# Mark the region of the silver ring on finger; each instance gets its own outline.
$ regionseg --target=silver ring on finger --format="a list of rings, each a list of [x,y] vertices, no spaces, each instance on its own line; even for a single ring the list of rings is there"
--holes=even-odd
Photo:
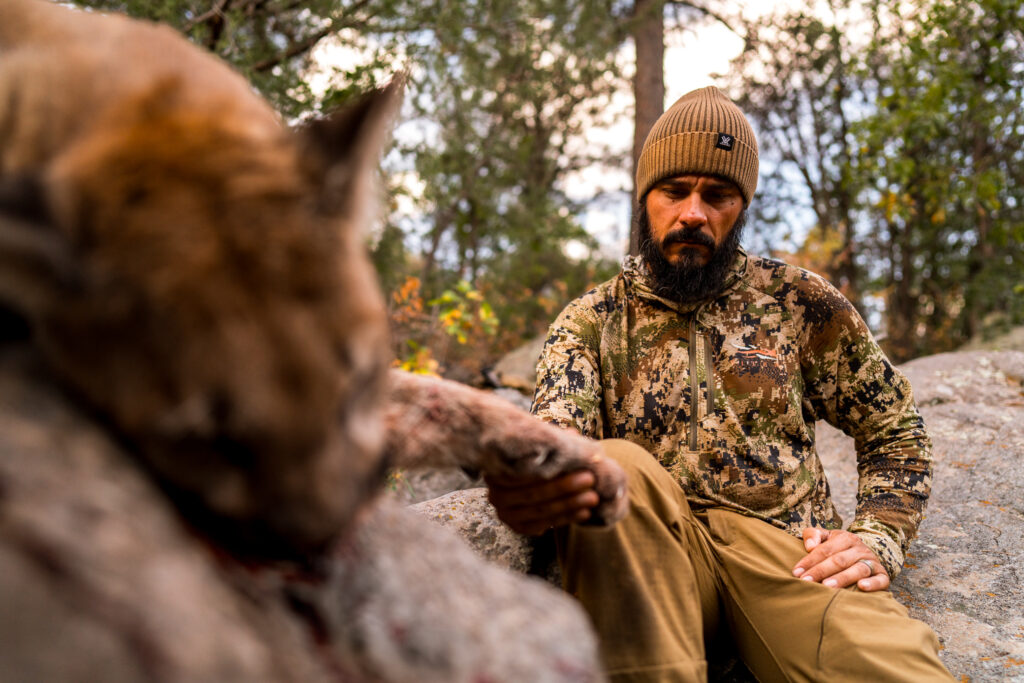
[[[874,563],[870,560],[862,559],[857,560],[866,565],[869,570],[869,577],[874,575],[875,573]]]

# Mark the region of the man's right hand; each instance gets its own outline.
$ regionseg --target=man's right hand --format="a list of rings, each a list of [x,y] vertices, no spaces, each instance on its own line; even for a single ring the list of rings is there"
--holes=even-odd
[[[519,479],[491,476],[485,478],[489,491],[489,500],[495,508],[499,519],[517,533],[525,535],[538,535],[552,528],[576,522],[583,522],[590,518],[592,509],[600,500],[594,488],[595,479],[593,473],[587,470],[579,470],[551,479]]]

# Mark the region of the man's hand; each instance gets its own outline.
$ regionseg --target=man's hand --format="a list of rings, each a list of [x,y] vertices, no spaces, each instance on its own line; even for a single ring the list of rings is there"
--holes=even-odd
[[[859,589],[866,592],[884,590],[890,586],[890,578],[877,557],[857,535],[845,530],[832,530],[817,528],[804,528],[802,534],[808,555],[794,566],[793,575],[805,580],[821,582],[825,586],[842,588],[856,583]],[[870,562],[870,568],[861,559]]]
[[[595,479],[593,473],[587,470],[579,470],[551,479],[511,479],[487,475],[485,478],[489,491],[489,500],[495,508],[499,519],[517,533],[525,535],[538,535],[551,528],[575,522],[583,522],[591,517],[591,508],[599,503],[599,495],[594,489]]]

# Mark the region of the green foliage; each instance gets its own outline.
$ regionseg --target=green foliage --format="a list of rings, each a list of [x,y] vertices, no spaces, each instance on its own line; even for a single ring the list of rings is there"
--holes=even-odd
[[[748,25],[746,30],[748,47],[735,62],[731,85],[737,102],[760,132],[763,166],[767,169],[753,213],[760,224],[783,224],[791,234],[801,218],[793,204],[807,206],[817,220],[811,240],[831,240],[835,248],[829,253],[819,252],[820,261],[814,264],[859,307],[863,283],[860,269],[854,258],[858,245],[856,230],[856,201],[866,180],[860,172],[851,125],[861,107],[862,78],[852,67],[853,51],[849,40],[850,19],[843,13],[849,9],[850,1],[832,0],[829,13],[812,13],[806,9],[788,11]]]
[[[366,47],[362,36],[395,30],[404,21],[399,0],[309,0],[300,3],[291,0],[75,0],[76,4],[97,9],[122,12],[136,17],[169,24],[236,67],[286,116],[294,117],[318,110],[323,102],[310,91],[307,80],[313,48],[330,36],[340,45],[358,49]],[[386,50],[379,50],[370,58],[375,70],[357,66],[343,80],[361,86],[375,85],[370,75],[394,71],[393,58]],[[328,99],[328,104],[337,105],[344,95],[355,94],[355,88]]]
[[[813,17],[801,11],[784,13],[750,33],[749,49],[737,63],[739,78],[735,85],[760,132],[764,157],[776,170],[762,186],[759,201],[783,219],[806,200],[817,219],[816,233],[840,236],[831,255],[807,248],[801,254],[816,254],[818,268],[850,292],[884,298],[883,330],[888,351],[898,360],[951,349],[994,326],[1024,321],[1024,303],[1015,291],[1024,279],[1024,125],[1021,102],[1024,80],[1024,0],[967,0],[955,3],[927,0],[903,2],[832,0],[829,11]],[[874,35],[871,43],[853,44],[847,36]]]
[[[398,136],[402,158],[410,161],[401,169],[422,183],[422,191],[408,194],[420,219],[403,225],[410,242],[418,247],[406,264],[406,273],[419,277],[426,297],[435,298],[465,280],[486,294],[503,326],[479,356],[485,364],[501,351],[546,328],[553,313],[543,299],[555,290],[558,307],[593,282],[587,278],[604,264],[578,264],[565,255],[565,244],[574,240],[592,248],[597,247],[575,218],[581,209],[563,191],[570,173],[606,157],[582,141],[587,128],[601,121],[611,95],[623,86],[614,57],[624,34],[613,16],[614,3],[606,0],[574,1],[540,0],[512,3],[497,0],[427,3],[417,17],[422,30],[408,37],[402,48],[412,59],[411,120],[404,128],[418,133]],[[570,281],[574,289],[556,290],[556,284]],[[402,219],[392,213],[392,225]],[[458,361],[449,357],[447,368]]]
[[[867,68],[875,72],[878,83],[876,110],[857,126],[865,167],[873,179],[873,190],[865,196],[871,220],[878,228],[870,245],[873,254],[889,257],[889,271],[880,278],[886,287],[891,343],[896,354],[905,357],[954,348],[993,325],[1024,321],[1024,307],[1013,289],[1024,280],[1024,179],[1021,165],[1024,140],[1021,100],[1024,83],[1024,38],[1020,31],[1024,15],[1022,0],[974,0],[956,3],[920,0],[887,12],[890,36],[879,36],[867,54]]]
[[[437,375],[443,370],[452,370],[454,366],[464,365],[467,357],[476,358],[489,341],[499,331],[499,320],[484,294],[465,281],[461,281],[453,288],[445,291],[437,298],[425,302],[419,278],[410,277],[391,294],[391,318],[398,343],[396,350],[397,364],[401,369],[419,374]],[[478,371],[478,367],[462,368],[470,377]]]
[[[386,292],[396,292],[404,284],[412,269],[411,264],[412,256],[405,242],[405,235],[399,227],[392,223],[386,223],[377,235],[375,243],[368,246],[370,257],[375,269],[379,276],[381,288]]]
[[[428,288],[437,292],[460,279],[476,280],[484,276],[494,281],[499,270],[518,278],[544,255],[560,254],[567,240],[590,240],[573,217],[578,209],[560,188],[568,172],[594,162],[592,155],[578,152],[584,128],[599,117],[612,93],[622,85],[616,70],[615,49],[621,37],[610,18],[613,3],[546,0],[510,3],[499,0],[431,4],[424,13],[424,27],[431,35],[408,48],[423,71],[414,73],[417,88],[410,101],[426,133],[403,147],[413,158],[413,171],[426,185],[417,205],[427,219],[422,226],[422,279]],[[568,268],[567,258],[547,259],[549,268]],[[531,272],[527,286],[536,285],[538,276]]]
[[[453,289],[447,289],[437,298],[429,302],[430,305],[438,308],[438,318],[445,333],[454,338],[461,344],[467,343],[469,335],[478,326],[484,334],[491,336],[497,331],[498,321],[490,304],[484,300],[483,295],[465,280],[460,280]]]
[[[406,472],[403,468],[396,468],[388,471],[385,486],[393,493],[398,493],[399,489],[403,489],[411,496],[415,496],[415,491],[408,479]]]

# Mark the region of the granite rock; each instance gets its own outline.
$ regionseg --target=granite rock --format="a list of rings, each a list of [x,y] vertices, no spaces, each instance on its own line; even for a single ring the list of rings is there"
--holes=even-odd
[[[496,517],[494,509],[487,500],[487,488],[479,487],[466,490],[458,490],[432,500],[413,505],[411,509],[435,523],[452,531],[469,543],[477,553],[492,563],[510,570],[525,573],[531,570],[533,547],[529,539],[514,532],[506,526]]]
[[[371,510],[351,540],[340,545],[331,568],[330,590],[318,596],[329,619],[327,631],[334,635],[332,648],[342,662],[354,662],[365,680],[435,683],[493,681],[581,682],[602,680],[594,635],[582,609],[568,595],[540,579],[517,574],[480,559],[452,533],[385,498]]]
[[[511,388],[532,395],[536,384],[536,366],[546,340],[546,335],[540,335],[502,357],[491,370],[489,374],[499,386]]]
[[[391,473],[388,486],[390,494],[398,501],[405,504],[415,504],[433,500],[452,492],[483,486],[482,479],[458,468],[431,468],[423,468],[396,470]]]

